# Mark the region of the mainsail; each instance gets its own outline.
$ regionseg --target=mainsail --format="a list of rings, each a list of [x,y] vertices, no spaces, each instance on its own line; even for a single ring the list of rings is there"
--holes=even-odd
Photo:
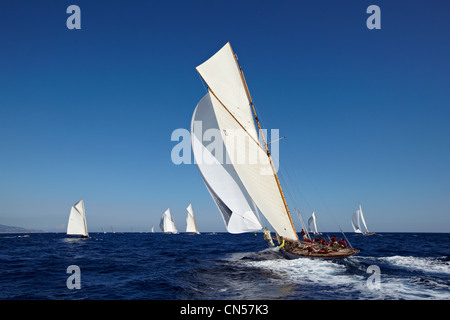
[[[160,226],[161,230],[165,233],[178,233],[177,229],[176,229],[172,215],[169,208],[164,213],[162,217],[160,222]]]
[[[196,226],[192,204],[189,204],[188,208],[187,206],[188,215],[187,213],[186,224],[186,232],[189,233],[195,233],[199,234],[199,232]]]
[[[80,235],[86,237],[88,236],[85,213],[84,205],[84,201],[82,199],[76,203],[71,209],[67,229],[67,235]]]
[[[253,117],[254,110],[250,95],[242,72],[237,62],[229,42],[225,46],[204,63],[196,68],[199,73],[208,86],[208,94],[201,100],[195,113],[199,112],[198,107],[203,103],[212,105],[211,121],[216,121],[230,162],[237,176],[238,181],[242,184],[251,199],[279,235],[288,240],[297,241],[298,237],[292,222],[267,146],[261,146]],[[214,194],[216,190],[208,185],[209,180],[203,176],[211,195],[215,198]]]

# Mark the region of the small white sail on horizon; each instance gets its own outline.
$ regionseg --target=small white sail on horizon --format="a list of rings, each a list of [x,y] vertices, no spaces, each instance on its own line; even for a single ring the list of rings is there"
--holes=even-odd
[[[67,227],[67,235],[80,235],[83,237],[88,237],[89,235],[87,229],[85,213],[84,202],[82,198],[81,200],[71,207],[69,219]]]
[[[192,205],[193,204],[189,204],[188,208],[187,206],[188,215],[187,213],[186,224],[186,233],[193,233],[200,234],[200,233],[197,228],[193,210]]]
[[[312,216],[309,218],[308,223],[308,232],[312,232],[315,235],[320,235],[323,233],[319,233],[317,227],[316,216],[314,211],[313,210]],[[312,224],[313,228],[311,228],[311,226]]]
[[[375,233],[369,231],[366,224],[361,206],[360,204],[359,207],[357,211],[356,210],[352,216],[352,218],[351,222],[355,233],[360,233],[366,235],[371,235]],[[361,226],[360,221],[361,221],[365,230],[365,232]]]
[[[175,234],[178,233],[177,229],[176,229],[172,215],[169,207],[169,209],[166,210],[163,215],[160,222],[160,226],[161,230],[165,233],[171,233]]]

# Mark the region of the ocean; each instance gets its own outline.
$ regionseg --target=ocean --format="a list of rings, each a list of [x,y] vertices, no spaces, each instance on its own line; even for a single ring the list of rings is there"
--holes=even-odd
[[[359,254],[345,258],[330,260],[307,258],[289,260],[275,248],[268,248],[261,232],[235,235],[226,233],[192,235],[188,234],[136,233],[91,233],[87,240],[56,233],[32,233],[27,236],[23,234],[0,234],[0,300],[229,300],[426,300],[450,300],[450,233],[381,233],[371,236],[345,233],[353,247],[361,249]]]

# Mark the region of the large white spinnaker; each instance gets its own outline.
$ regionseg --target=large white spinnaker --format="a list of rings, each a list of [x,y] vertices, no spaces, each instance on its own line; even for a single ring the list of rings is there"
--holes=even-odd
[[[229,43],[204,63],[197,67],[198,72],[209,87],[210,98],[221,135],[231,162],[240,180],[251,198],[268,221],[279,235],[288,240],[297,241],[298,237],[296,233],[270,160],[265,149],[258,143],[258,136],[253,118],[249,97],[236,59]]]
[[[208,92],[201,100],[198,104],[193,115],[191,125],[191,143],[195,161],[207,188],[221,213],[228,232],[233,233],[240,233],[259,230],[262,228],[255,205],[245,189],[236,172],[232,164],[228,163],[226,152],[212,105],[211,99],[212,95]]]
[[[186,224],[186,232],[189,233],[195,233],[199,234],[199,232],[196,226],[196,225],[192,204],[188,204],[190,205],[187,207],[188,215],[187,213]]]
[[[169,208],[164,213],[162,217],[160,222],[160,226],[161,230],[165,233],[178,233],[177,229],[176,229],[172,215]]]
[[[85,213],[84,204],[83,199],[79,200],[71,209],[67,229],[67,235],[80,235],[86,237],[88,236]]]

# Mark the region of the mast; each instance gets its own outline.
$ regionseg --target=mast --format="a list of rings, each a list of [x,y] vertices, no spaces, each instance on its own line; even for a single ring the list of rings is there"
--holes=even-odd
[[[252,108],[253,113],[259,129],[260,134],[262,138],[264,146],[272,168],[277,184],[279,190],[286,210],[288,216],[292,227],[295,232],[297,236],[298,241],[298,236],[295,229],[285,197],[276,171],[273,163],[272,158],[261,127],[258,116],[257,115],[256,110],[254,105],[247,85],[244,74],[242,69],[237,61],[236,56],[231,48],[235,61],[240,72],[241,79],[245,89],[247,96],[249,102]]]

